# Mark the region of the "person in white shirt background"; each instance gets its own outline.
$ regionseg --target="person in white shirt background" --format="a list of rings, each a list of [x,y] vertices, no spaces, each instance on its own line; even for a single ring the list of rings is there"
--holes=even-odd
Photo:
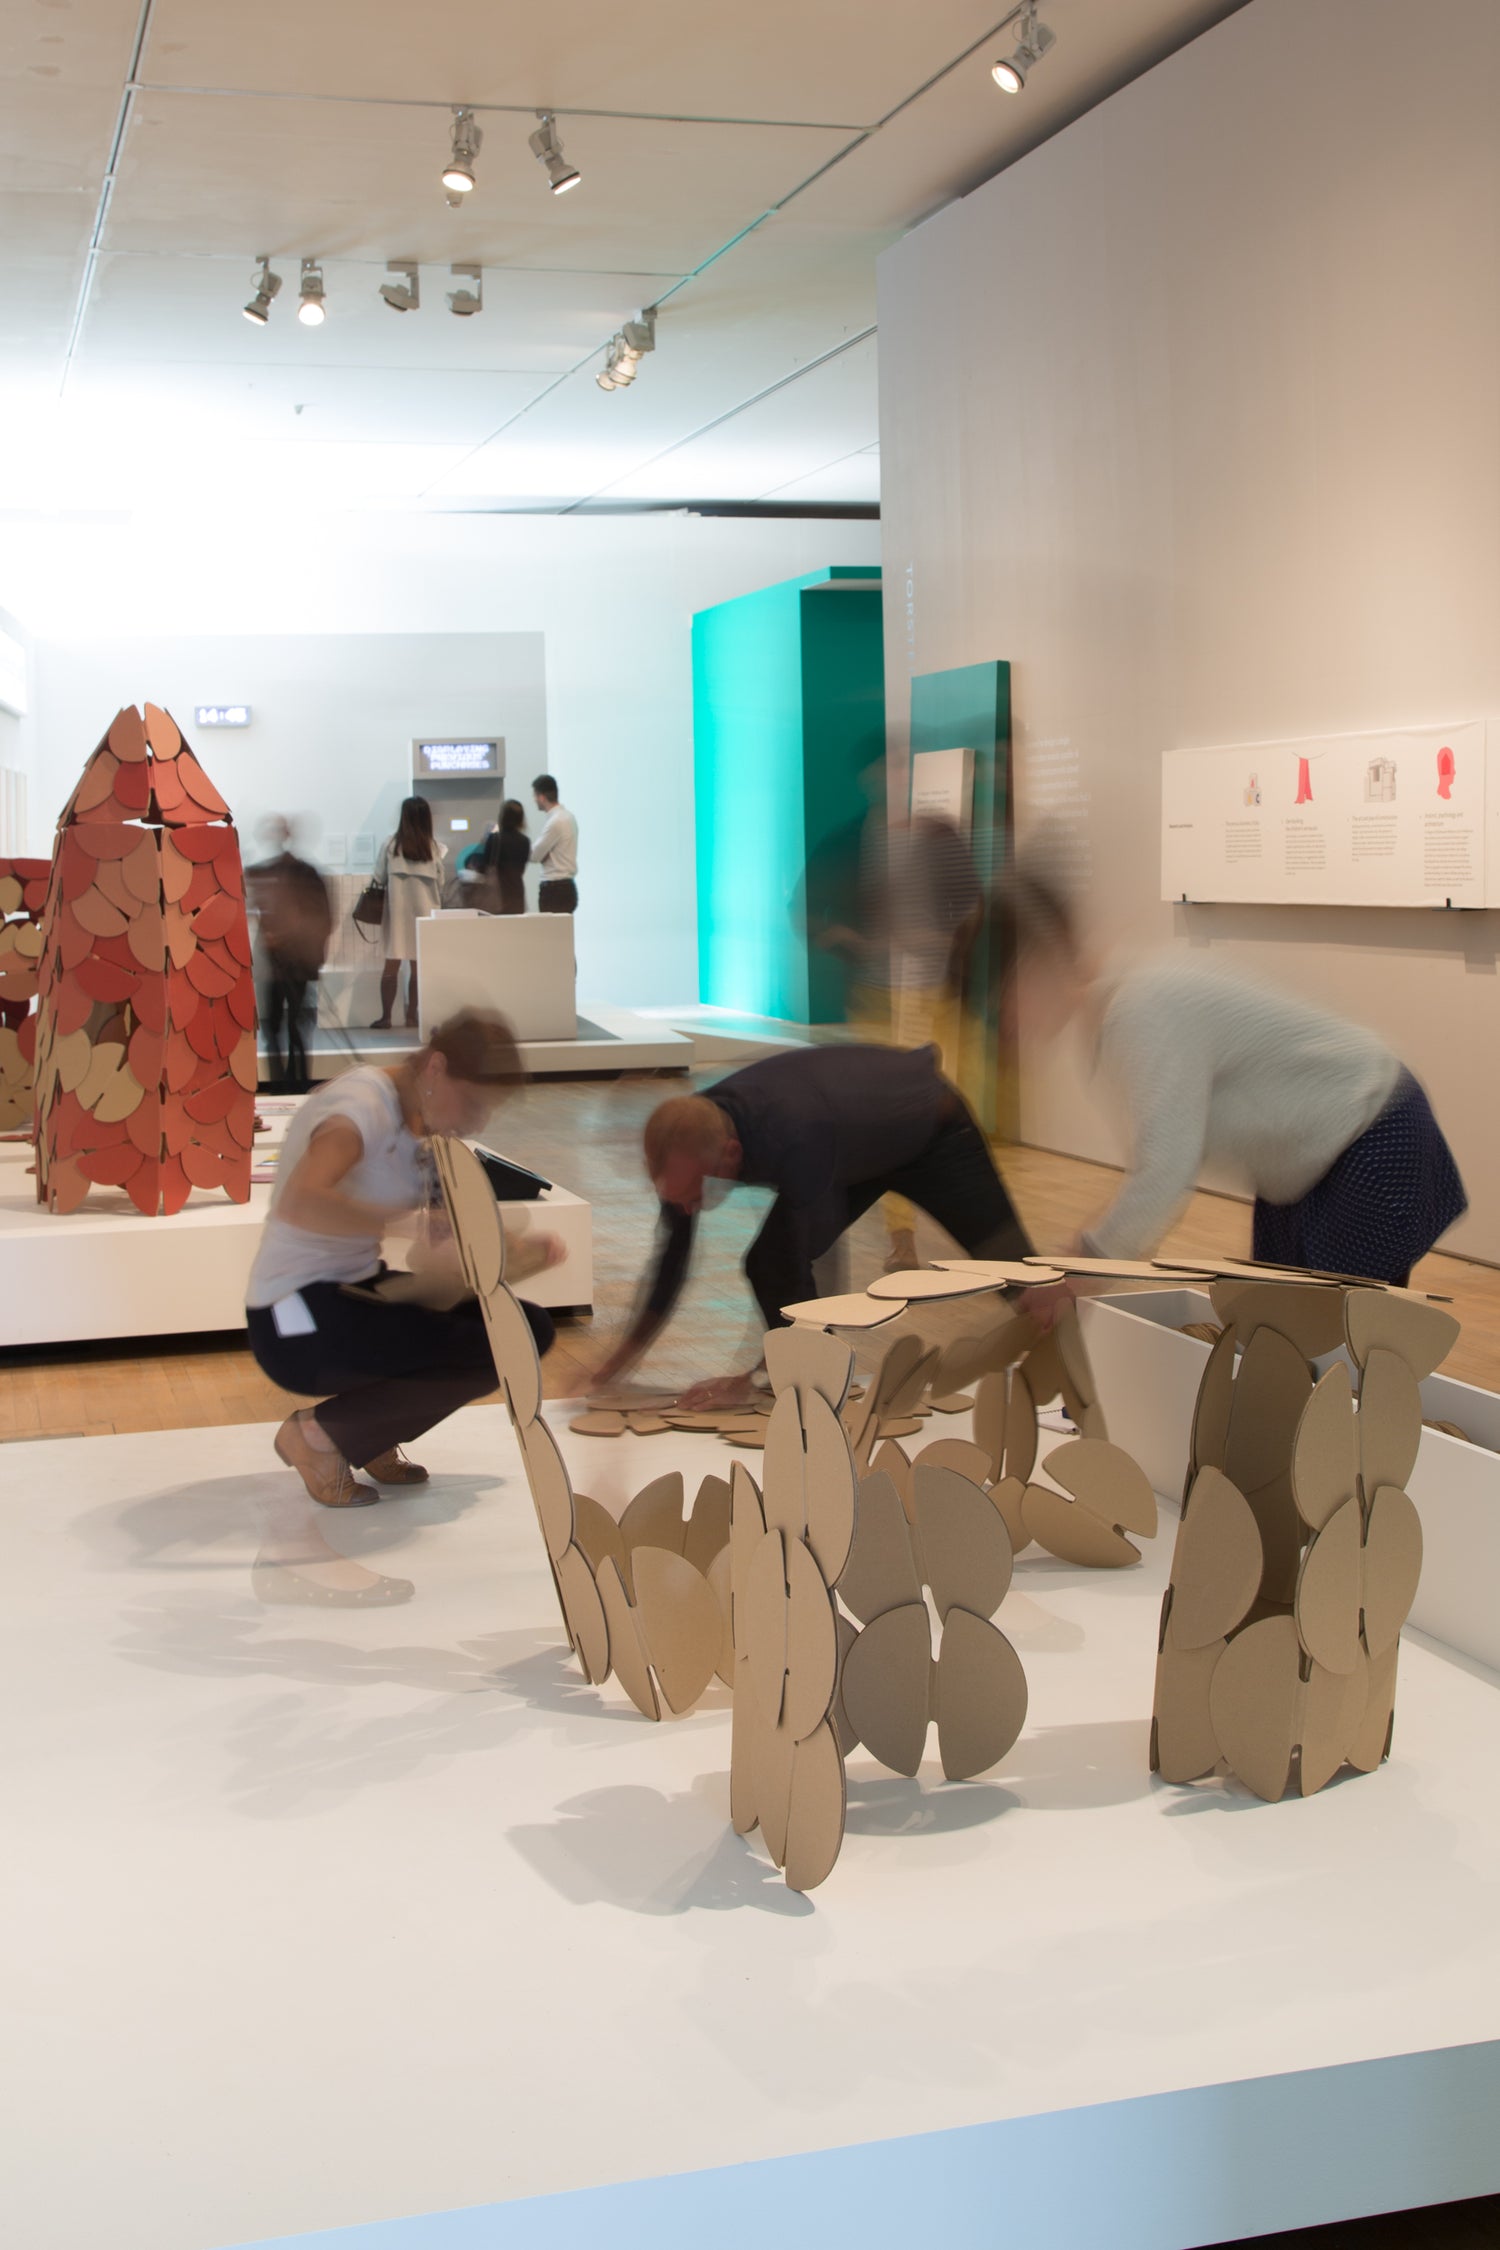
[[[556,779],[549,774],[540,774],[533,781],[534,802],[544,817],[542,829],[532,844],[531,858],[542,870],[538,902],[540,912],[575,913],[578,901],[576,884],[578,824],[574,815],[559,803]]]

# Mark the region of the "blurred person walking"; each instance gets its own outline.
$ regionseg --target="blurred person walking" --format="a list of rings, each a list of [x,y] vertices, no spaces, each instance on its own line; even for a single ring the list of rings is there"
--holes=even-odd
[[[334,921],[328,888],[318,868],[294,852],[294,823],[276,815],[262,824],[262,836],[274,847],[272,856],[245,869],[247,899],[256,915],[259,941],[267,973],[263,1015],[272,1090],[302,1094],[311,1086],[303,1028],[309,1015],[308,996],[326,961]]]
[[[442,908],[447,876],[445,848],[434,837],[430,804],[418,795],[403,800],[397,831],[382,845],[375,871],[375,881],[383,886],[385,899],[383,926],[384,963],[381,981],[381,1015],[370,1028],[390,1030],[403,961],[409,966],[405,1015],[406,1027],[416,1028],[419,1018],[416,923]]]
[[[1011,962],[1007,1010],[1023,1038],[1050,1040],[1075,1021],[1085,1029],[1097,1074],[1120,1104],[1132,1144],[1125,1181],[1108,1209],[1080,1237],[1091,1255],[1132,1260],[1153,1253],[1192,1192],[1204,1165],[1230,1168],[1253,1194],[1252,1257],[1263,1262],[1405,1285],[1414,1266],[1468,1207],[1458,1168],[1420,1083],[1373,1033],[1270,988],[1172,955],[1110,977],[1089,955],[1061,887],[1020,871],[997,904],[1003,958]]]
[[[542,828],[530,850],[542,871],[538,902],[540,912],[573,914],[577,911],[578,824],[575,816],[559,802],[557,781],[549,774],[540,774],[532,782],[535,805],[544,816]]]

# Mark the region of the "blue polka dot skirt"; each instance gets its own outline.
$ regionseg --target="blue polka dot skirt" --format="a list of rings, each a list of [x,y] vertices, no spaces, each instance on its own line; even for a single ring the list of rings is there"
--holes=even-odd
[[[1252,1256],[1257,1260],[1404,1284],[1412,1267],[1467,1209],[1467,1198],[1453,1157],[1420,1084],[1404,1069],[1392,1098],[1370,1127],[1346,1148],[1323,1177],[1297,1203],[1278,1205],[1255,1201]]]

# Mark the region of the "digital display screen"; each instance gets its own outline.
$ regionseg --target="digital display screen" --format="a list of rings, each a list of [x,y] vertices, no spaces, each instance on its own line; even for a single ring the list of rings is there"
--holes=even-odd
[[[195,721],[198,728],[233,727],[245,727],[251,723],[251,708],[242,704],[195,706]]]
[[[461,778],[473,776],[498,776],[501,772],[501,743],[497,738],[472,740],[419,740],[414,745],[414,775],[418,778]]]

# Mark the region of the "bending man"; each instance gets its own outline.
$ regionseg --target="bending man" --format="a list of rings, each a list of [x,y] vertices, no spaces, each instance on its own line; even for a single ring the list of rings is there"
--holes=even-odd
[[[756,1062],[700,1095],[668,1099],[652,1113],[645,1130],[645,1163],[661,1205],[661,1234],[654,1274],[633,1328],[596,1377],[602,1387],[640,1359],[666,1321],[688,1274],[695,1222],[709,1179],[770,1187],[777,1197],[744,1262],[766,1328],[782,1325],[782,1306],[817,1295],[814,1266],[885,1193],[901,1194],[944,1226],[970,1256],[1014,1260],[1030,1248],[980,1129],[959,1093],[941,1076],[934,1047],[909,1051],[854,1045],[799,1049]],[[753,1389],[754,1369],[694,1386],[686,1402],[704,1406],[737,1403]]]

